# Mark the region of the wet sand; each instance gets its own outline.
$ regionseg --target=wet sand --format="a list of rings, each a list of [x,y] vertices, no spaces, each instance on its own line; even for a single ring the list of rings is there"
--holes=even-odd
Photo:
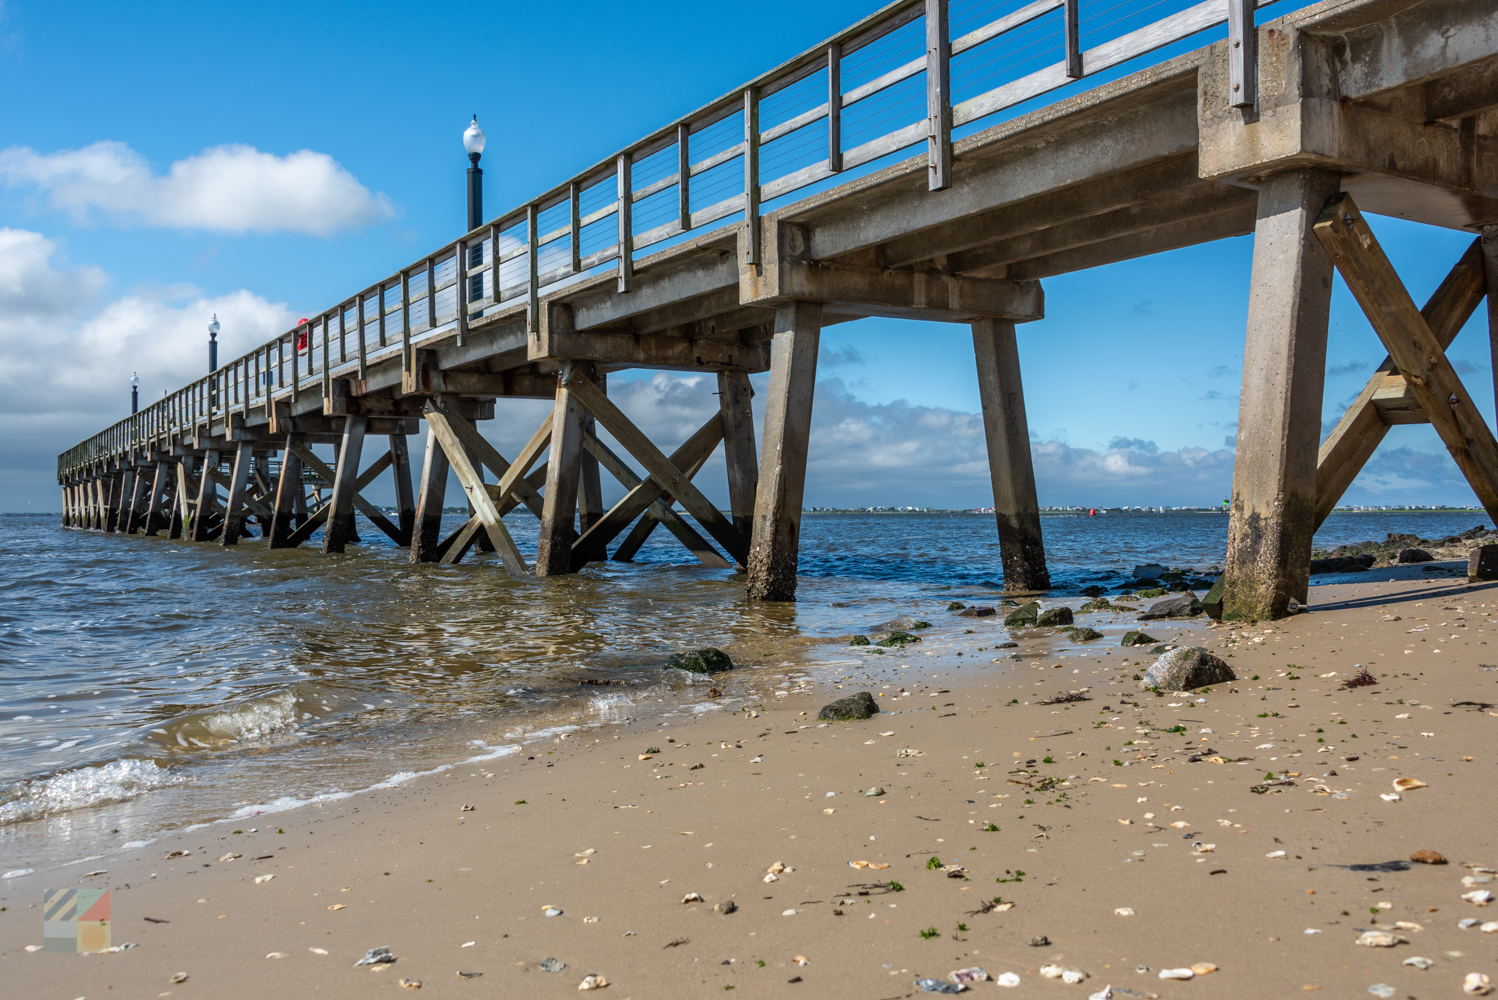
[[[1116,635],[1058,657],[1029,640],[1011,662],[998,618],[939,620],[921,644],[866,659],[843,687],[802,688],[746,711],[606,727],[364,796],[184,833],[88,867],[0,883],[0,963],[8,995],[30,997],[387,996],[406,979],[439,996],[572,996],[588,973],[608,977],[607,996],[797,995],[868,1000],[922,995],[912,981],[972,966],[1020,977],[1019,994],[1183,997],[1357,996],[1386,983],[1397,997],[1458,996],[1467,972],[1498,974],[1498,934],[1457,928],[1462,918],[1498,919],[1498,912],[1461,899],[1487,876],[1461,863],[1498,866],[1492,823],[1498,703],[1498,586],[1421,578],[1313,587],[1310,611],[1270,625],[1145,624],[1152,636],[1203,645],[1228,658],[1239,682],[1187,697],[1140,692],[1131,677],[1155,657],[1116,646]],[[107,885],[113,889],[113,942],[139,945],[117,954],[84,957],[23,950],[42,943],[42,889]],[[818,726],[816,711],[835,696],[867,688],[886,711],[869,721]],[[1378,872],[1345,867],[1403,860],[1425,848],[1451,862]],[[1387,949],[1355,945],[1361,932],[1394,925],[1406,942]],[[371,969],[353,964],[371,947],[388,946],[398,961]],[[1161,981],[1160,970],[1215,963],[1192,981]],[[1053,964],[1087,973],[1080,986],[1041,976]],[[1370,669],[1377,685],[1343,690],[1357,663]],[[1043,706],[1040,700],[1086,688],[1089,701]],[[1386,802],[1400,776],[1429,783]],[[1118,632],[1132,617],[1078,616]],[[1400,964],[1414,955],[1434,961],[1427,971]]]

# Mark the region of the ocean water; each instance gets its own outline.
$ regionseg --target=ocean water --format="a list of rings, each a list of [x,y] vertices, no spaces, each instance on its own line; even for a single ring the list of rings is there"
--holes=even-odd
[[[745,602],[741,575],[699,567],[668,533],[658,530],[633,564],[596,563],[574,577],[512,580],[491,556],[454,567],[414,566],[373,527],[343,556],[323,556],[315,547],[271,552],[248,540],[234,549],[62,528],[48,515],[0,515],[0,875],[23,873],[106,853],[196,824],[260,815],[457,765],[476,766],[562,732],[656,714],[726,711],[838,668],[835,639],[904,612],[932,613],[953,598],[996,598],[1001,575],[992,516],[953,514],[808,514],[803,521],[799,602],[789,606]],[[1085,585],[1122,586],[1136,562],[1207,568],[1222,561],[1228,519],[1222,514],[1169,512],[1045,515],[1043,526],[1057,596],[1075,595]],[[1329,546],[1407,531],[1433,538],[1474,527],[1482,514],[1395,513],[1333,514],[1316,540]],[[749,668],[712,681],[661,668],[671,651],[706,645],[726,647]],[[533,556],[537,522],[521,511],[508,520],[523,553]]]

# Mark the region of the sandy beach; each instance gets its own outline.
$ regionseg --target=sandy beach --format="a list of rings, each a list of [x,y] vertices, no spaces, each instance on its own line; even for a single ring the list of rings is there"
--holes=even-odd
[[[1156,658],[1144,648],[1118,648],[1116,634],[1060,657],[1037,635],[1006,651],[1002,617],[960,618],[918,609],[935,624],[905,650],[856,651],[840,684],[798,687],[735,711],[577,731],[504,758],[331,803],[198,829],[87,866],[0,882],[0,965],[13,997],[361,996],[420,988],[424,995],[571,996],[589,974],[607,978],[606,996],[800,995],[868,1000],[923,995],[914,981],[972,967],[1019,977],[1018,995],[1208,997],[1323,995],[1459,996],[1467,973],[1498,975],[1498,936],[1458,922],[1498,915],[1461,897],[1490,886],[1482,865],[1498,866],[1491,821],[1498,692],[1498,587],[1449,578],[1369,579],[1312,588],[1310,611],[1271,624],[1217,625],[1204,618],[1143,625],[1162,642],[1204,646],[1227,659],[1238,681],[1188,696],[1140,691],[1134,676]],[[80,956],[41,952],[43,890],[81,885],[112,888],[115,954]],[[876,695],[883,712],[862,722],[818,724],[820,706],[861,689]],[[397,961],[359,968],[354,963],[371,948],[388,947]],[[1203,963],[1216,967],[1183,982],[1159,974]],[[1360,934],[1385,929],[1393,947],[1358,946]],[[1437,851],[1448,864],[1403,864],[1418,850]],[[1115,631],[1133,616],[1078,615]],[[1042,974],[1048,965],[1086,975],[1078,984]],[[1378,683],[1344,689],[1361,665]],[[1062,693],[1091,699],[1042,705]],[[1426,783],[1396,793],[1399,777]],[[1005,993],[991,980],[969,990]]]

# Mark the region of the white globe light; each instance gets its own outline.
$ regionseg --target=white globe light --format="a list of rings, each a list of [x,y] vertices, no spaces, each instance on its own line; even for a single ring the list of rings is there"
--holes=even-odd
[[[130,382],[132,387],[139,387],[140,381],[138,377],[138,373],[133,373]]]
[[[208,328],[210,335],[215,336],[221,329],[219,322],[214,314]]]
[[[482,154],[486,143],[486,135],[479,126],[475,115],[470,124],[463,134],[463,142],[465,150],[470,154]]]

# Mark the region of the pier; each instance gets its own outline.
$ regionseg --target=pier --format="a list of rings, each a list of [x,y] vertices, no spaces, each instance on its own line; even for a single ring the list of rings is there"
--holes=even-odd
[[[1044,278],[1230,237],[1255,234],[1222,615],[1267,620],[1306,600],[1312,536],[1394,423],[1431,422],[1488,512],[1498,521],[1498,444],[1443,352],[1486,298],[1498,357],[1498,256],[1498,4],[1489,0],[1207,0],[1145,24],[1152,3],[1132,0],[1095,15],[1079,0],[1037,0],[979,24],[957,0],[897,0],[832,38],[328,307],[316,316],[71,448],[57,459],[66,526],[230,545],[303,546],[320,530],[325,553],[356,543],[355,510],[419,562],[459,563],[475,546],[494,551],[509,574],[564,575],[600,559],[628,560],[662,526],[707,566],[742,568],[751,599],[793,601],[820,333],[825,326],[873,316],[968,324],[972,334],[1006,591],[1031,593],[1049,587],[1017,344],[1020,324],[1044,318]],[[637,367],[714,374],[720,412],[667,455],[608,399],[608,375]],[[1341,273],[1389,354],[1327,440],[1319,441],[1332,273]],[[1415,303],[1378,245],[1378,215],[1471,232],[1474,241],[1427,303]],[[517,398],[552,399],[552,409],[517,454],[502,456],[477,429]],[[729,509],[721,512],[693,481],[720,444],[726,457]],[[524,561],[502,517],[522,504],[541,521],[534,564]],[[456,533],[440,530],[450,471],[472,514]],[[381,475],[394,477],[396,514],[386,515],[361,494]],[[1217,41],[1150,65],[1145,57],[1210,31]],[[1040,62],[1013,54],[1054,37],[1054,50]],[[602,475],[618,480],[625,497],[605,509]],[[408,439],[426,424],[426,450],[414,464]],[[769,390],[757,400],[748,376],[765,371]],[[311,450],[332,444],[332,465]]]

